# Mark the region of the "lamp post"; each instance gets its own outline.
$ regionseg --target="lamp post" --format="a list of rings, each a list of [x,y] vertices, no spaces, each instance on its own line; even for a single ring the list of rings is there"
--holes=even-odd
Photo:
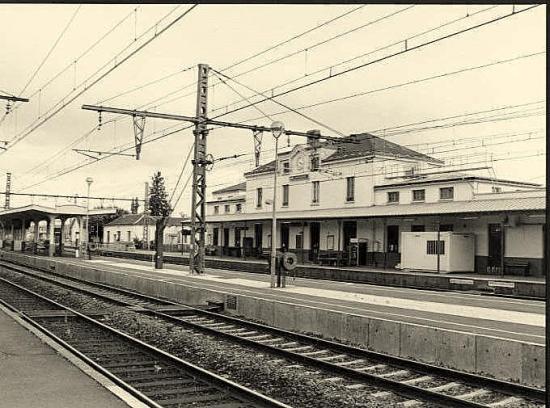
[[[277,181],[278,169],[278,140],[281,135],[284,134],[284,125],[281,121],[272,122],[271,129],[272,133],[275,139],[275,163],[273,185],[272,215],[271,252],[271,256],[270,275],[271,277],[270,284],[271,289],[276,287],[276,255],[277,233],[276,226],[277,222],[276,215]]]
[[[87,188],[87,196],[86,217],[86,233],[85,237],[86,241],[85,248],[89,260],[90,258],[91,260],[91,255],[89,249],[89,207],[90,187],[93,182],[93,180],[90,176],[86,178]]]
[[[181,221],[181,251],[182,257],[184,254],[184,221]]]

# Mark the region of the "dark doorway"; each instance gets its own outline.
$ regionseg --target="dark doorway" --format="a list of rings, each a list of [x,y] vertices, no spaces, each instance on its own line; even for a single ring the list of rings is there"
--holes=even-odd
[[[223,252],[222,250],[223,255],[227,255],[229,251],[229,228],[224,228],[223,231]]]
[[[358,257],[358,265],[362,266],[366,266],[367,264],[367,243],[365,242],[360,242],[358,245],[358,252],[359,250]]]
[[[488,266],[493,267],[502,267],[503,241],[503,228],[501,224],[488,224]]]
[[[310,245],[309,260],[313,262],[317,262],[319,253],[320,243],[320,222],[311,222],[310,225]]]
[[[219,228],[213,228],[213,244],[214,246],[218,246],[219,244]]]
[[[391,253],[398,253],[399,251],[398,242],[399,244],[399,226],[395,225],[388,225],[387,228],[387,248],[386,252]]]
[[[262,251],[262,247],[263,225],[261,224],[255,224],[254,227],[254,238],[256,253],[257,255],[261,255]]]
[[[281,247],[283,252],[288,251],[289,245],[289,224],[287,223],[281,223]]]
[[[357,236],[357,222],[355,221],[344,221],[343,224],[343,245],[344,255],[345,257],[348,253],[351,238],[356,238]]]

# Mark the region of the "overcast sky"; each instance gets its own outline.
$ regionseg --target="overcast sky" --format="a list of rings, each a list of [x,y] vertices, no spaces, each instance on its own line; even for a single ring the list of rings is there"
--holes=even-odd
[[[265,64],[263,68],[238,76],[237,81],[259,92],[274,89],[275,94],[328,76],[329,70],[317,71],[335,64],[333,74],[405,49],[404,39],[410,48],[512,12],[512,5],[417,5],[200,5],[32,132],[26,132],[57,103],[80,91],[79,85],[107,63],[102,72],[116,64],[111,59],[125,48],[117,63],[152,35],[144,32],[159,22],[157,30],[190,7],[186,5],[141,5],[97,5],[0,5],[0,92],[30,97],[30,103],[20,104],[0,123],[0,140],[20,140],[0,156],[0,190],[4,191],[4,172],[13,172],[13,191],[86,195],[86,177],[93,177],[92,196],[143,197],[144,184],[157,169],[165,176],[169,191],[173,188],[193,139],[191,128],[143,146],[141,161],[119,155],[96,162],[70,150],[74,148],[104,151],[131,146],[134,138],[131,120],[127,116],[98,130],[98,113],[81,110],[81,104],[98,104],[133,109],[143,106],[154,107],[155,111],[193,116],[195,111],[196,64],[206,63],[231,77]],[[456,143],[454,148],[442,147],[438,158],[464,157],[464,169],[491,165],[497,177],[545,183],[545,71],[546,49],[545,6],[541,6],[306,87],[276,99],[293,109],[351,95],[357,96],[301,110],[326,128],[292,112],[272,115],[285,109],[271,102],[259,104],[260,111],[250,107],[220,119],[269,125],[273,119],[282,120],[290,130],[320,129],[325,134],[352,134],[426,121],[429,129],[390,136],[389,140],[426,152],[437,143]],[[216,157],[247,153],[238,159],[218,162],[207,178],[212,190],[242,180],[242,173],[252,167],[253,133],[244,130],[220,129],[210,132],[207,150]],[[211,117],[225,113],[225,107],[245,97],[253,102],[258,96],[240,84],[227,80],[234,90],[222,83],[209,90]],[[163,128],[175,129],[185,124],[157,119],[146,120],[145,139],[159,136]],[[234,67],[228,67],[321,24],[325,25]],[[272,158],[272,136],[265,134],[263,162]],[[190,195],[187,187],[176,210],[188,212]],[[86,162],[93,163],[56,178],[57,173]],[[493,111],[436,122],[431,120],[489,110]],[[14,197],[11,206],[29,204],[30,198]],[[35,203],[53,206],[55,201],[34,199]],[[189,163],[182,178],[184,182],[192,169]],[[77,58],[104,36],[102,40],[81,58]],[[103,123],[117,115],[103,114]],[[491,152],[496,161],[485,163]],[[300,138],[291,138],[291,144],[303,142]],[[474,174],[491,175],[487,169]],[[104,35],[121,20],[115,31]],[[295,55],[267,64],[289,54]],[[220,82],[213,76],[210,83]],[[521,5],[515,11],[530,7]]]

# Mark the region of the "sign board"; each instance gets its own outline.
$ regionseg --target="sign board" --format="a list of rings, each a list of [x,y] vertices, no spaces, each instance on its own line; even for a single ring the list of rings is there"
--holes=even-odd
[[[453,284],[472,285],[474,284],[474,280],[468,279],[460,279],[452,278],[451,280],[450,278],[450,283]]]
[[[488,284],[488,286],[493,287],[500,287],[511,288],[515,288],[515,284],[514,282],[496,281],[489,281]]]

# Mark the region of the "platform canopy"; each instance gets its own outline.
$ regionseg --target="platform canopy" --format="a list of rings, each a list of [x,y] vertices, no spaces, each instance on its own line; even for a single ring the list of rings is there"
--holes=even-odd
[[[60,218],[69,218],[86,216],[87,211],[85,207],[74,205],[62,205],[54,207],[49,207],[33,204],[31,205],[15,208],[0,211],[0,221],[4,222],[16,219],[24,219],[28,220],[37,219],[47,219],[51,217]],[[96,215],[105,215],[116,214],[116,208],[102,208],[100,209],[90,209],[88,212],[89,216]]]

